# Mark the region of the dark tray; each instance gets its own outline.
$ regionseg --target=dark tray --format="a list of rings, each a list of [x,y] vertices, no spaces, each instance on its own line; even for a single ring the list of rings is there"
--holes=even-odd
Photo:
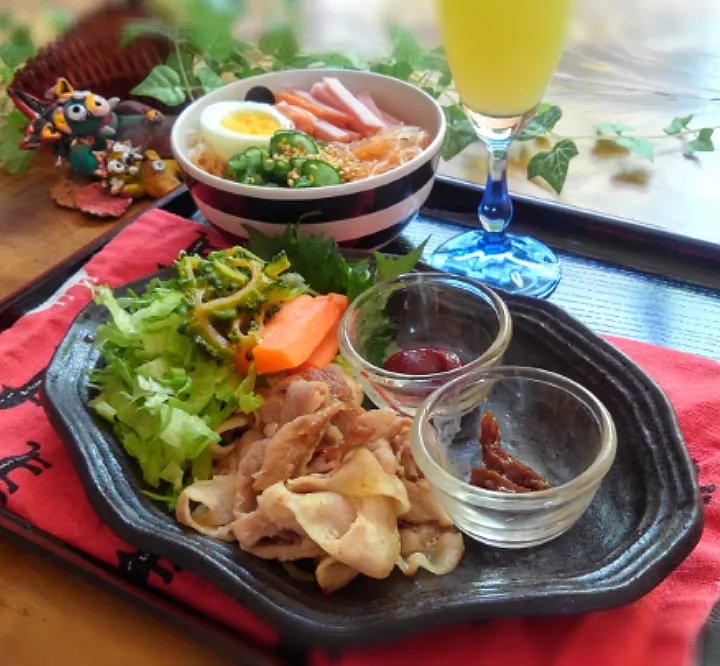
[[[504,359],[508,364],[540,367],[566,375],[591,389],[610,410],[618,432],[618,456],[588,512],[563,536],[539,548],[516,551],[487,548],[466,538],[466,551],[459,568],[448,576],[419,575],[408,581],[397,571],[385,582],[360,578],[343,590],[328,596],[316,586],[293,581],[277,563],[265,561],[181,526],[159,504],[142,495],[141,473],[109,430],[87,407],[90,396],[87,371],[98,363],[100,356],[93,342],[97,327],[108,320],[106,309],[91,303],[77,316],[47,369],[43,402],[55,428],[65,440],[95,512],[119,535],[135,547],[159,555],[205,578],[280,629],[287,639],[303,645],[339,650],[395,639],[450,623],[522,615],[554,615],[602,610],[634,601],[652,589],[686,557],[701,537],[703,516],[694,470],[669,402],[653,381],[624,355],[553,304],[528,298],[504,295],[513,318],[513,340]],[[137,293],[147,285],[148,277],[129,286]]]
[[[628,336],[720,359],[720,248],[619,220],[520,197],[516,203],[515,231],[529,231],[554,246],[563,260],[564,278],[551,300],[563,306],[595,331]],[[213,638],[207,642],[235,659],[251,664],[303,664],[303,652],[281,648],[274,655],[244,637],[186,606],[180,604],[123,571],[100,562],[37,529],[0,507],[0,530],[4,538],[14,538],[45,553],[84,576],[196,635]],[[481,188],[440,177],[421,215],[393,247],[404,247],[432,233],[431,248],[466,225],[471,226]],[[0,304],[0,330],[11,326],[18,318],[47,299],[70,276],[122,229],[118,226]],[[180,190],[157,204],[164,209],[188,218],[196,216],[196,209],[186,190]],[[700,654],[706,656],[703,663],[712,664],[718,637],[709,624]]]

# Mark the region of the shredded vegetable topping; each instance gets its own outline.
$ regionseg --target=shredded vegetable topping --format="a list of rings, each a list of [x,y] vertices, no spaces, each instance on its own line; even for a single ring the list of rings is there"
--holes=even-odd
[[[302,169],[304,158],[314,157],[336,170],[342,182],[351,182],[381,174],[404,164],[421,154],[429,146],[430,138],[427,132],[417,127],[400,125],[388,128],[371,137],[347,143],[331,142],[319,145],[312,153],[300,152],[291,148],[281,154],[262,151],[256,148],[249,149],[245,154],[236,156],[226,163],[200,141],[190,151],[191,162],[208,173],[247,184],[297,186],[298,180],[307,175]],[[317,185],[337,185],[337,180],[327,178]],[[254,155],[257,151],[257,169],[249,171]]]

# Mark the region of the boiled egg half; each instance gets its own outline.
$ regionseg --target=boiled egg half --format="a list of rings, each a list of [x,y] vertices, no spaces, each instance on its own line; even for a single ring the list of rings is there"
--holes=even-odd
[[[203,142],[222,159],[227,161],[233,156],[244,151],[250,147],[267,148],[274,133],[280,129],[293,129],[293,122],[270,105],[244,101],[223,101],[211,105],[204,109],[200,118],[200,131]]]

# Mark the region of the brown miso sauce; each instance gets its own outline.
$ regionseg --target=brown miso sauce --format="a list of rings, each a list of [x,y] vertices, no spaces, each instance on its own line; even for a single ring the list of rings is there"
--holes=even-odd
[[[469,481],[471,485],[489,490],[512,493],[523,493],[550,489],[550,485],[546,480],[503,449],[498,424],[492,413],[488,411],[482,416],[479,441],[482,451],[484,467],[472,468]]]

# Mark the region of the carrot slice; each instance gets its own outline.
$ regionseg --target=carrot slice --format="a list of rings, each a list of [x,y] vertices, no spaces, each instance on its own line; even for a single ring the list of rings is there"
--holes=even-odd
[[[305,362],[323,340],[329,331],[341,317],[340,310],[334,297],[324,296],[311,297],[305,294],[283,304],[280,309],[265,325],[261,342],[253,348],[253,355],[257,372],[261,375],[292,369]]]
[[[338,127],[343,128],[347,127],[351,119],[348,115],[339,110],[315,100],[309,93],[302,91],[298,91],[290,92],[282,91],[275,93],[276,100],[288,103],[293,106],[299,107],[311,113],[318,118],[330,123]]]
[[[317,119],[312,113],[302,108],[289,104],[284,101],[275,104],[275,108],[292,121],[296,129],[306,133],[312,135]]]
[[[339,127],[317,117],[312,113],[304,108],[292,105],[284,101],[280,101],[274,107],[294,122],[295,128],[304,132],[315,138],[324,141],[333,141],[341,143],[348,143],[358,138],[358,134]]]
[[[338,334],[342,318],[348,306],[348,301],[346,296],[338,294],[329,294],[328,297],[335,302],[339,315],[337,320],[319,344],[313,351],[305,362],[300,365],[297,369],[299,371],[311,368],[321,369],[332,363],[339,351]]]

